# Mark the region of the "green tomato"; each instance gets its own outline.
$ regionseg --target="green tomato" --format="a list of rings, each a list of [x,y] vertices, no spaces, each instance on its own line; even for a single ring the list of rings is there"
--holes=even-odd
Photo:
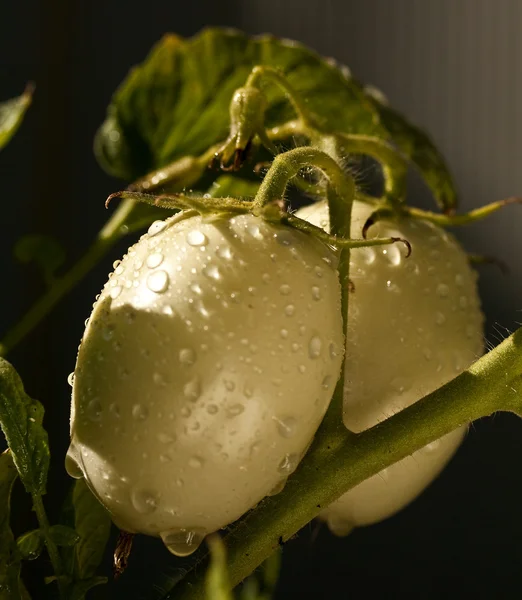
[[[483,353],[483,319],[476,284],[477,276],[470,266],[466,255],[453,237],[435,225],[414,219],[401,218],[391,222],[379,222],[370,229],[369,236],[395,236],[407,239],[412,247],[411,257],[404,259],[405,250],[399,245],[356,249],[351,252],[351,279],[355,288],[350,295],[345,367],[344,420],[346,427],[355,432],[363,431],[408,406],[453,378],[465,369]],[[357,486],[329,507],[322,515],[333,532],[340,535],[348,533],[353,527],[378,522],[394,514],[415,499],[444,467],[456,450],[467,430],[463,427],[436,441]],[[329,217],[326,201],[299,210],[297,216],[329,231]],[[361,237],[362,227],[374,206],[356,200],[353,208],[352,237]]]
[[[173,553],[184,556],[194,551],[205,535],[236,520],[278,486],[296,467],[312,439],[329,404],[341,368],[343,352],[342,323],[336,257],[328,247],[310,235],[248,215],[207,220],[182,214],[155,223],[116,265],[96,303],[81,342],[73,380],[70,447],[66,465],[71,476],[83,476],[122,530],[160,536]]]

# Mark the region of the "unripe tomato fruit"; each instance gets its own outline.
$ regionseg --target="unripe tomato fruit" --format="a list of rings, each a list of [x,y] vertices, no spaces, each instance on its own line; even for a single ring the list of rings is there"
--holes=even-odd
[[[476,273],[471,269],[466,255],[452,236],[432,223],[404,217],[396,220],[379,222],[370,229],[369,237],[397,236],[407,239],[412,247],[411,257],[405,259],[401,245],[356,249],[352,250],[350,276],[355,288],[350,296],[345,368],[344,423],[352,431],[361,432],[408,406],[453,378],[465,369],[483,353],[483,320],[476,282]],[[340,535],[346,534],[355,526],[371,524],[391,516],[412,501],[440,472],[454,453],[465,433],[465,427],[447,435],[358,485],[329,507],[322,515],[333,532]],[[297,211],[297,216],[325,229],[330,229],[327,202],[320,202]],[[352,214],[352,237],[361,237],[362,226],[374,208],[371,204],[355,201]]]
[[[80,345],[73,381],[70,448],[66,464],[72,476],[83,476],[121,529],[162,537],[169,550],[181,556],[194,551],[205,535],[236,520],[275,488],[294,470],[311,441],[329,404],[340,370],[344,347],[336,258],[330,249],[314,237],[283,226],[272,225],[250,214],[207,221],[182,214],[155,223],[118,263],[97,300]]]

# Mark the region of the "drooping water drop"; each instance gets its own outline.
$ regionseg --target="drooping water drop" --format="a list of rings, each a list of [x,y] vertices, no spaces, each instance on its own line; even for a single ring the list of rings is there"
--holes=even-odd
[[[279,417],[274,416],[271,418],[275,421],[279,435],[284,438],[290,438],[294,436],[297,430],[298,421],[295,417],[291,416]]]
[[[197,456],[193,456],[189,459],[188,463],[190,467],[194,469],[198,469],[202,468],[204,464],[204,460],[201,457]]]
[[[86,415],[91,421],[96,422],[100,421],[102,417],[102,407],[100,402],[98,398],[94,398],[89,401],[86,407]]]
[[[187,365],[193,365],[196,361],[197,356],[194,350],[190,348],[185,348],[180,350],[179,355],[179,360],[182,364]]]
[[[317,286],[312,286],[311,290],[312,292],[312,298],[316,301],[322,300],[321,299],[321,291],[319,287]]]
[[[216,281],[221,279],[221,274],[217,266],[215,265],[208,265],[202,271],[204,275],[208,278]]]
[[[290,454],[286,454],[280,462],[278,466],[278,472],[282,474],[289,475],[297,468],[299,461],[299,455],[291,453]]]
[[[240,404],[241,403],[236,403],[226,408],[226,414],[229,418],[233,418],[243,413],[245,409],[244,405]]]
[[[146,260],[146,264],[148,268],[153,269],[154,269],[161,265],[164,259],[164,255],[158,252],[156,252],[149,255]]]
[[[267,496],[274,496],[278,494],[283,490],[285,486],[287,481],[287,477],[283,477],[268,493]]]
[[[74,372],[72,372],[68,375],[67,380],[67,382],[72,388],[74,384],[74,380],[75,376]]]
[[[174,555],[180,557],[185,557],[194,553],[203,541],[206,535],[206,531],[200,528],[181,529],[174,529],[161,533],[160,536],[167,549]]]
[[[135,403],[132,409],[132,415],[135,420],[139,421],[143,421],[147,419],[149,415],[149,411],[148,407],[142,404],[138,403]]]
[[[166,291],[168,287],[169,283],[169,277],[166,271],[162,270],[158,270],[153,272],[148,275],[147,280],[147,287],[153,292],[158,293],[162,293]]]
[[[195,402],[199,397],[201,393],[201,384],[199,378],[195,378],[185,384],[183,389],[185,397],[189,399],[190,401]]]
[[[134,508],[139,514],[150,514],[156,511],[158,503],[158,495],[152,491],[137,487],[131,491],[131,501]]]
[[[187,243],[191,246],[195,247],[204,246],[208,243],[208,239],[205,234],[198,230],[192,230],[187,233],[186,237]]]
[[[148,234],[151,238],[152,237],[164,230],[167,225],[168,224],[164,221],[158,220],[153,222],[150,226],[148,230]]]
[[[71,444],[67,452],[65,460],[65,468],[67,472],[72,478],[77,479],[84,477],[84,473],[82,468],[80,465],[80,460],[79,452],[76,447]]]
[[[322,350],[322,342],[321,337],[315,336],[310,339],[308,349],[309,357],[312,359],[316,359],[320,357]]]

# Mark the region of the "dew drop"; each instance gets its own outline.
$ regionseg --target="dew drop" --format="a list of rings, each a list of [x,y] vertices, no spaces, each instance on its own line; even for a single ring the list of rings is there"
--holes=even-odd
[[[445,284],[439,284],[436,289],[436,292],[439,297],[447,297],[449,293],[449,287]]]
[[[149,255],[146,260],[146,264],[148,268],[153,269],[157,268],[163,262],[164,258],[163,254],[156,252]]]
[[[68,450],[65,460],[65,468],[67,472],[72,478],[77,479],[84,477],[84,474],[77,457],[77,451],[72,444]]]
[[[94,398],[94,399],[90,400],[86,408],[86,412],[87,416],[91,421],[96,422],[101,420],[102,414],[102,407],[98,399]]]
[[[461,309],[466,309],[468,306],[468,298],[465,296],[460,296],[459,301],[459,305]]]
[[[226,390],[231,392],[234,391],[235,387],[235,382],[230,380],[224,380],[224,383]]]
[[[446,322],[446,318],[444,314],[440,312],[437,312],[435,317],[435,321],[437,325],[442,325]]]
[[[322,340],[317,336],[315,336],[310,339],[308,350],[310,359],[314,359],[318,358],[321,354],[322,348]]]
[[[321,292],[319,287],[317,286],[313,286],[312,289],[312,297],[315,301],[319,301],[321,298]]]
[[[75,376],[74,372],[71,372],[67,378],[67,383],[72,387],[74,384],[74,380]]]
[[[290,304],[285,307],[285,314],[290,317],[294,315],[295,311],[295,306],[291,304]]]
[[[142,421],[146,420],[149,414],[149,410],[148,409],[145,405],[138,403],[133,406],[132,411],[132,415],[135,420]]]
[[[170,553],[179,557],[185,557],[194,553],[202,543],[206,535],[206,531],[199,528],[193,528],[191,529],[175,529],[160,533],[160,536],[163,542]]]
[[[185,348],[180,350],[179,355],[179,360],[182,364],[187,365],[193,365],[196,361],[196,355],[195,351],[189,348]]]
[[[285,284],[284,284],[280,286],[279,290],[281,295],[289,295],[291,292],[291,288],[289,285]]]
[[[155,271],[149,274],[147,278],[147,287],[153,292],[157,293],[161,293],[165,292],[168,287],[169,283],[169,278],[167,272],[163,270],[158,270],[160,271]]]
[[[213,415],[217,414],[218,410],[219,410],[217,405],[215,404],[210,404],[208,405],[207,405],[206,409],[208,413],[209,414]]]
[[[464,282],[464,278],[461,274],[457,274],[455,277],[455,281],[456,285],[460,287],[463,286]]]
[[[245,409],[244,405],[240,404],[241,403],[236,403],[226,408],[226,414],[229,418],[233,418],[243,413]]]
[[[167,382],[162,374],[158,372],[154,372],[152,377],[153,379],[154,384],[158,385],[160,387],[165,387],[167,384]]]
[[[423,454],[430,454],[435,452],[439,449],[441,444],[440,440],[436,440],[428,444],[420,450]]]
[[[332,378],[331,376],[325,376],[322,381],[321,388],[322,386],[322,389],[326,390],[330,389]]]
[[[194,456],[189,459],[188,463],[190,467],[195,469],[199,469],[203,467],[204,463],[203,459],[197,456]]]
[[[118,405],[119,404],[112,402],[109,406],[109,410],[112,415],[117,418],[120,418],[120,409]]]
[[[286,484],[287,480],[286,476],[285,478],[281,479],[268,493],[267,496],[274,496],[280,493],[284,488]]]
[[[279,418],[279,417],[274,416],[271,418],[275,421],[279,435],[284,438],[290,438],[294,436],[297,430],[297,426],[298,422],[297,419],[291,416]]]
[[[165,463],[170,462],[172,461],[172,457],[167,454],[161,454],[159,457],[160,462]]]
[[[167,224],[165,221],[158,220],[153,222],[150,226],[148,230],[148,234],[151,238],[152,237],[158,234],[165,229],[165,228]]]
[[[334,342],[331,342],[329,346],[329,352],[331,360],[335,360],[339,354],[338,348]]]
[[[316,266],[314,270],[315,274],[318,278],[322,278],[323,276],[323,270],[321,267],[317,266]]]
[[[115,299],[121,294],[122,288],[121,286],[116,286],[110,290],[110,297],[113,299]]]
[[[150,514],[156,511],[158,502],[158,498],[156,494],[150,491],[138,488],[135,488],[131,493],[131,501],[133,506],[138,513],[143,514]]]
[[[281,338],[286,339],[288,338],[288,330],[284,329],[282,329],[281,328],[280,333]]]
[[[194,378],[194,379],[190,381],[184,385],[184,393],[185,397],[189,399],[190,401],[195,402],[199,397],[201,393],[201,386],[200,382],[198,378]]]
[[[297,454],[291,454],[286,454],[280,462],[278,466],[278,472],[282,474],[289,475],[297,468],[299,462],[299,458]]]
[[[306,371],[306,366],[304,365],[299,365],[298,369],[301,374],[304,374]]]
[[[227,246],[219,246],[216,250],[216,255],[220,258],[227,260],[233,259],[232,258],[232,253],[229,247]]]
[[[203,274],[208,278],[214,280],[218,280],[221,278],[221,274],[217,266],[213,265],[209,265],[202,270]]]
[[[181,416],[185,418],[189,418],[191,416],[192,412],[190,408],[185,406],[181,408],[180,412]]]
[[[263,236],[258,225],[256,224],[252,224],[247,227],[247,230],[250,235],[256,239],[260,240],[263,239]]]
[[[192,230],[188,232],[186,237],[187,243],[191,246],[195,247],[204,246],[208,243],[208,239],[205,234],[198,230]]]
[[[166,432],[161,432],[157,434],[157,438],[159,442],[166,445],[174,442],[176,438],[173,434],[165,433]]]
[[[433,356],[433,353],[431,349],[429,348],[424,348],[423,351],[423,355],[427,361],[431,360]]]

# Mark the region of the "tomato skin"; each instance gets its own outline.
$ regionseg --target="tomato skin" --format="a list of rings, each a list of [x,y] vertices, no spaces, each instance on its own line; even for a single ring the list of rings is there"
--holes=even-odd
[[[425,221],[401,218],[393,222],[379,222],[370,229],[368,237],[395,236],[406,238],[412,245],[412,256],[406,259],[400,245],[352,250],[350,276],[355,290],[350,294],[345,373],[344,424],[353,431],[359,432],[372,426],[408,406],[453,378],[483,354],[483,319],[476,283],[477,275],[470,267],[466,255],[452,236],[438,227]],[[413,501],[440,472],[460,445],[466,430],[464,426],[357,486],[328,508],[322,516],[335,534],[344,535],[355,526],[372,524],[389,517]],[[298,211],[298,216],[328,230],[328,209],[324,201]],[[352,237],[361,237],[362,226],[373,209],[371,205],[356,200],[352,215]]]
[[[312,236],[247,215],[206,220],[176,216],[164,222],[156,222],[119,263],[96,302],[80,346],[73,384],[71,424],[71,446],[67,461],[70,474],[84,477],[121,529],[174,539],[179,532],[196,532],[199,537],[229,524],[250,509],[292,472],[311,441],[328,406],[341,368],[343,348],[340,290],[333,251]]]

